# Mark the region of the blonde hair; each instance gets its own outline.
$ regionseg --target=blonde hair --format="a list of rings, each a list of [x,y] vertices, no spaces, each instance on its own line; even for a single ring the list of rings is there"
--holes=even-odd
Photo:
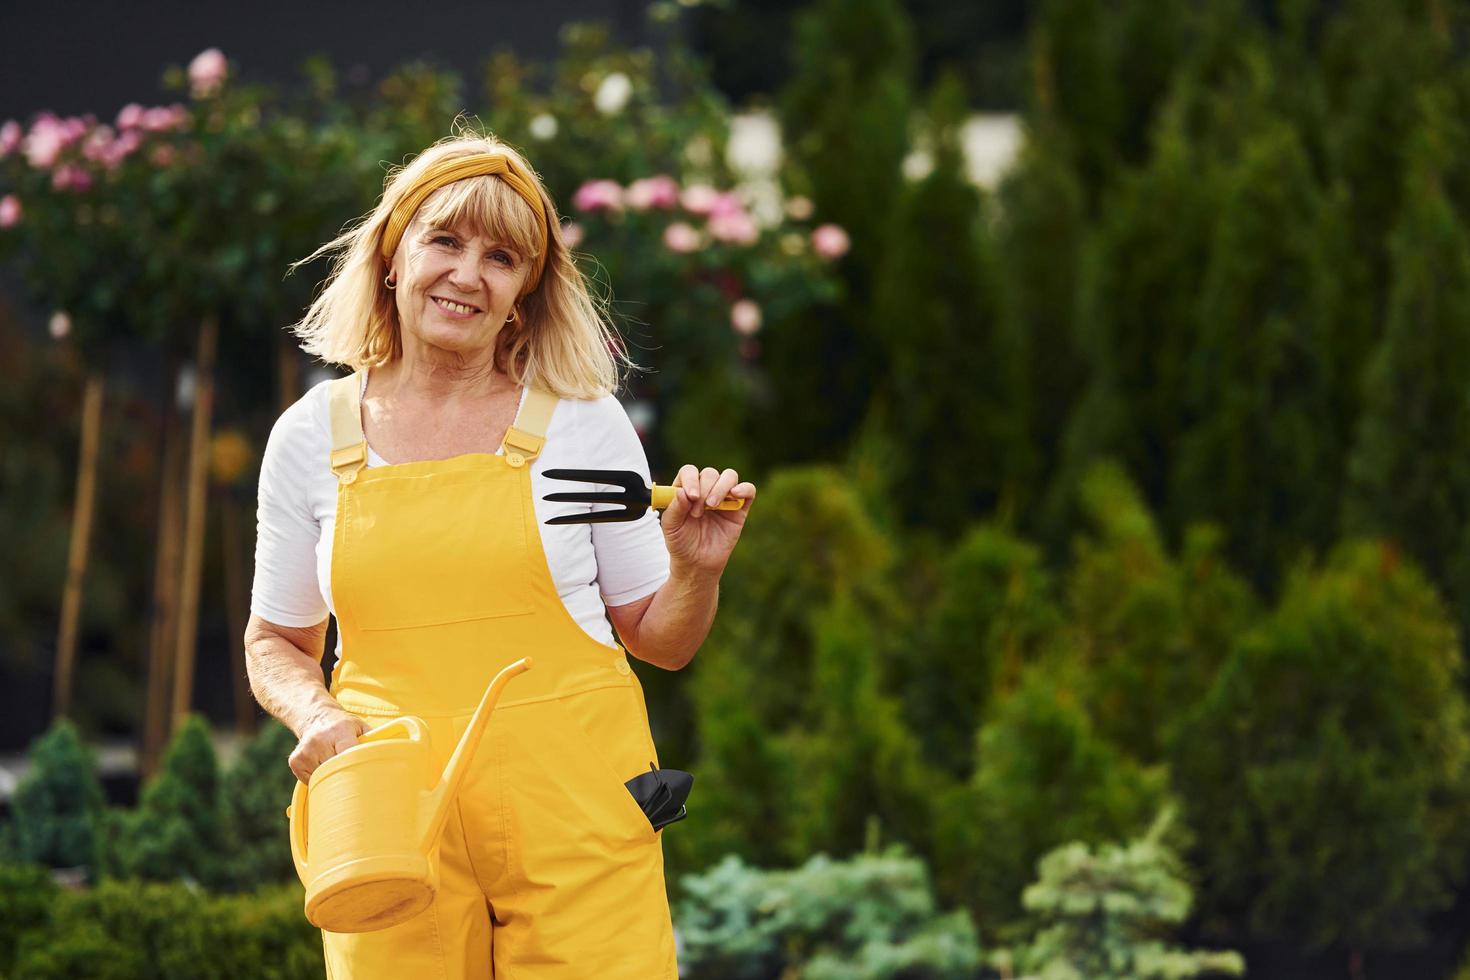
[[[524,198],[497,176],[485,175],[461,179],[439,189],[420,207],[417,217],[427,225],[453,227],[462,222],[515,250],[523,263],[534,264],[545,234],[548,252],[539,284],[517,300],[516,321],[502,328],[496,340],[495,364],[517,384],[541,387],[562,398],[596,398],[617,391],[622,367],[636,370],[606,312],[606,300],[595,300],[563,239],[555,206],[536,173],[515,149],[493,136],[465,128],[423,150],[407,165],[390,169],[378,205],[336,238],[290,266],[292,270],[323,255],[335,253],[328,278],[301,320],[287,327],[303,340],[301,349],[325,361],[358,370],[386,364],[403,355],[394,295],[382,282],[387,272],[380,251],[384,231],[395,206],[430,168],[444,160],[487,153],[502,153],[518,162],[531,177],[547,218],[544,224]]]

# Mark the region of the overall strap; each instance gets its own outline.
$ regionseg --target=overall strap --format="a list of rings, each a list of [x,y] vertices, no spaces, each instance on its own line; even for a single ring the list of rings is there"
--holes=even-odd
[[[507,431],[503,441],[507,463],[513,467],[519,467],[535,457],[545,444],[545,433],[552,414],[559,400],[558,396],[536,387],[530,387],[513,424]]]
[[[360,402],[362,375],[360,371],[329,382],[328,394],[332,447],[330,460],[332,469],[341,482],[352,483],[359,469],[367,464],[367,443],[361,427]]]

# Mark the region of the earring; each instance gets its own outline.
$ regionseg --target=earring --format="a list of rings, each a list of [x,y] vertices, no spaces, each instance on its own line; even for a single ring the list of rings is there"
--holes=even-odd
[[[516,321],[517,317],[515,310],[513,309],[510,316],[506,318],[505,323],[508,324],[512,323]]]
[[[391,273],[384,277],[383,284],[390,291],[396,288],[396,280],[392,279],[392,275]]]

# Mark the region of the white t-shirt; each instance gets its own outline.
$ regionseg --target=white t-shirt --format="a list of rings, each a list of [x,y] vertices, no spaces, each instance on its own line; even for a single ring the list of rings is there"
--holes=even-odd
[[[549,492],[611,490],[617,487],[545,479],[541,471],[561,467],[634,470],[650,484],[647,457],[625,410],[616,397],[609,395],[596,399],[560,399],[547,426],[545,447],[531,462],[531,483],[538,526],[552,579],[569,613],[595,641],[614,644],[604,606],[623,605],[654,593],[669,576],[670,560],[656,514],[651,509],[636,521],[593,524],[546,525],[549,517],[592,509],[588,504],[543,501]],[[322,381],[284,412],[274,425],[262,459],[258,495],[258,524],[251,612],[280,626],[297,627],[319,624],[333,607],[330,576],[338,480],[330,468],[329,381]],[[367,467],[388,465],[369,445]],[[336,655],[342,654],[340,630]]]

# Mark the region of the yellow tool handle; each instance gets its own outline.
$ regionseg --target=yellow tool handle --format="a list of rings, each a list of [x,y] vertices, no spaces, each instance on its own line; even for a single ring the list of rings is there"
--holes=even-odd
[[[680,488],[671,486],[653,485],[651,489],[651,507],[660,510],[664,509],[672,504]],[[739,498],[728,497],[717,505],[708,509],[726,511],[740,510],[745,502]]]

